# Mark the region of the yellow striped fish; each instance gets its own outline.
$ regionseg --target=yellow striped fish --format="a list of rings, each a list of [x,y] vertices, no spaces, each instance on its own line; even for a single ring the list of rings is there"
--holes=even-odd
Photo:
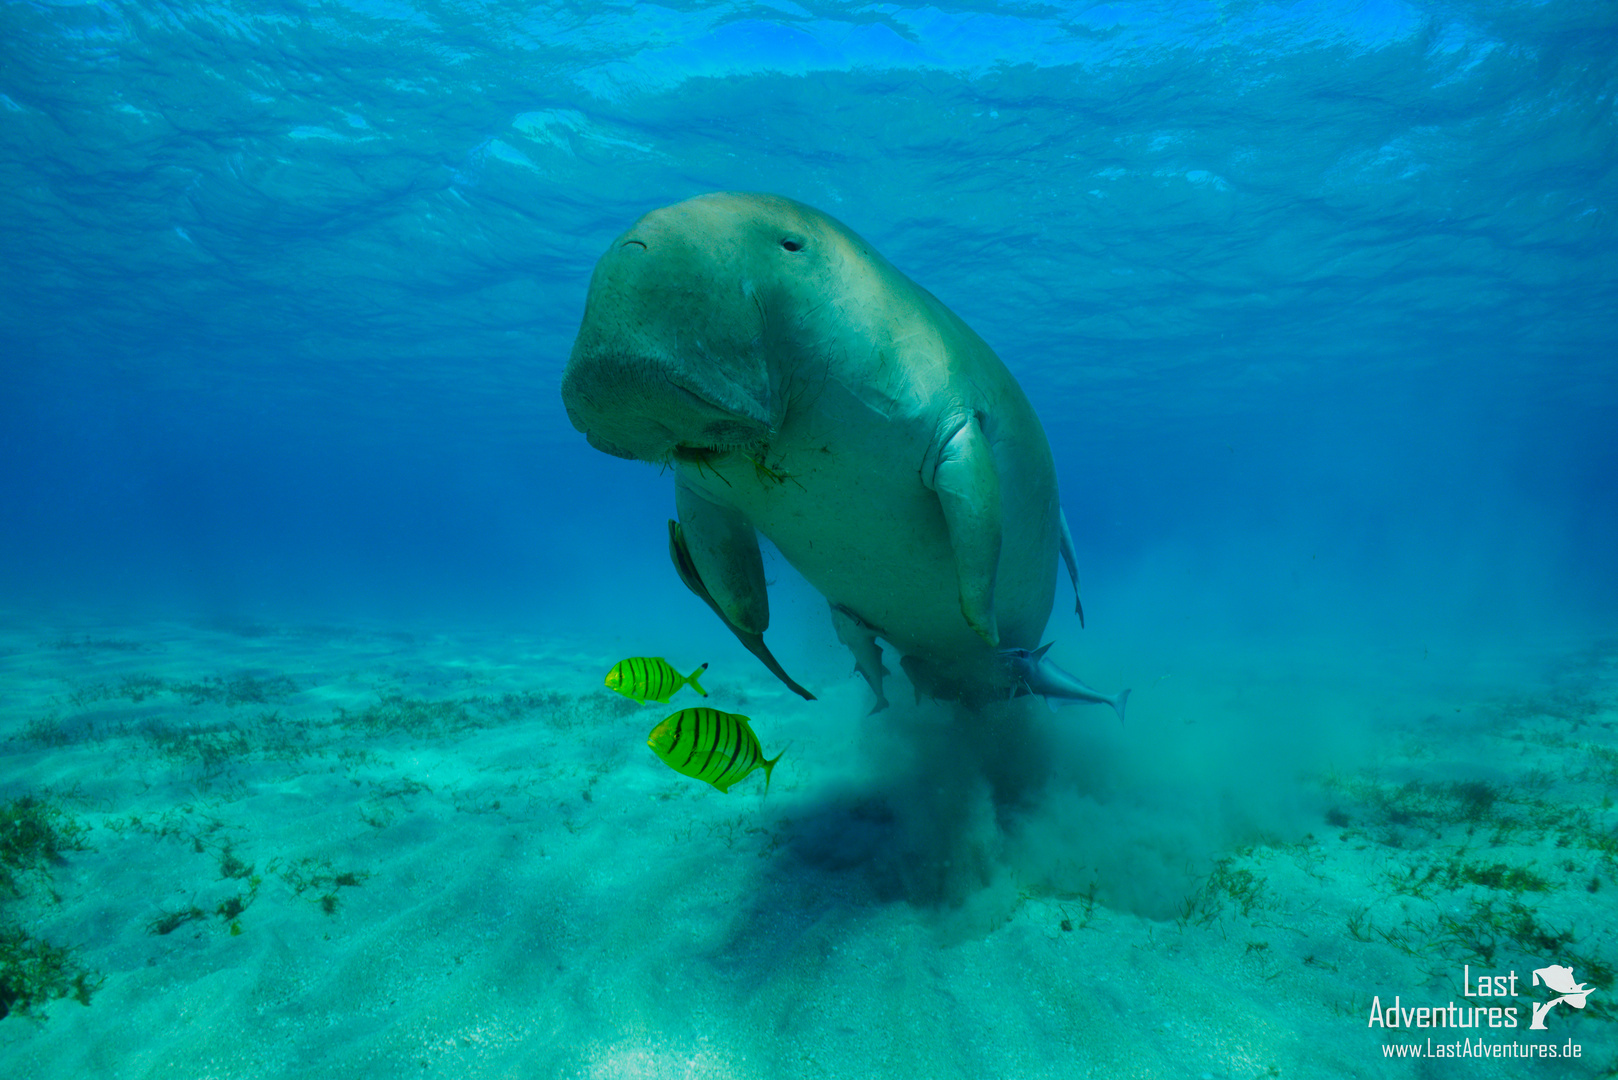
[[[706,662],[688,676],[683,676],[661,657],[631,657],[618,662],[608,673],[605,680],[606,686],[644,705],[648,700],[666,704],[682,686],[689,685],[704,697],[709,696],[696,680],[710,666]]]
[[[676,772],[708,782],[723,792],[759,767],[765,771],[767,793],[772,771],[782,754],[771,760],[763,760],[760,743],[751,729],[748,716],[723,712],[709,707],[691,707],[669,716],[654,728],[648,739],[648,746]]]

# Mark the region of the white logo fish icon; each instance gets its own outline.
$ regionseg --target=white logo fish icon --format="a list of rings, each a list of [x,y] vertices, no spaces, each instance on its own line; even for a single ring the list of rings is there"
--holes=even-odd
[[[1533,970],[1533,986],[1543,983],[1561,996],[1544,1003],[1533,1003],[1530,1029],[1545,1030],[1544,1017],[1554,1005],[1565,1002],[1580,1010],[1585,1007],[1587,995],[1593,992],[1593,988],[1575,981],[1573,969],[1559,964]]]

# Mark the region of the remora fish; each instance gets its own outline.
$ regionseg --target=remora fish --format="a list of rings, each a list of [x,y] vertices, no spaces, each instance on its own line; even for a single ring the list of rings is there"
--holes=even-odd
[[[691,707],[670,715],[655,727],[648,738],[648,746],[676,772],[710,783],[723,793],[758,767],[765,772],[767,793],[773,767],[782,757],[764,761],[760,744],[746,716],[724,712],[708,707]]]
[[[706,698],[707,693],[696,680],[709,666],[706,662],[688,676],[683,676],[661,657],[630,657],[614,665],[605,678],[606,686],[642,704],[651,701],[667,704],[672,696],[683,686],[688,685]]]
[[[1047,704],[1054,709],[1056,700],[1078,701],[1110,705],[1124,722],[1126,702],[1131,691],[1126,689],[1110,697],[1092,689],[1045,657],[1053,643],[1047,643],[1036,650],[1018,649],[1002,650],[999,654],[1013,680],[1013,696],[1030,693],[1044,696]]]

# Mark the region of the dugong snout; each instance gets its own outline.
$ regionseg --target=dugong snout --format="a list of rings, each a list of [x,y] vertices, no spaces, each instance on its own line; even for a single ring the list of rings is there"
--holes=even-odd
[[[739,395],[729,395],[729,402],[714,401],[712,388],[691,389],[676,380],[668,367],[655,359],[607,350],[591,353],[576,350],[563,378],[562,397],[570,422],[598,449],[619,457],[660,463],[669,461],[681,447],[719,449],[756,446],[765,439],[770,425],[756,404]]]
[[[682,226],[684,215],[666,210],[650,213],[613,243],[594,271],[583,320],[563,378],[562,397],[570,420],[597,448],[617,456],[661,463],[669,461],[680,447],[696,450],[757,450],[766,441],[774,422],[772,380],[765,354],[763,306],[751,288],[729,280],[735,275],[721,265],[723,252],[712,250]]]

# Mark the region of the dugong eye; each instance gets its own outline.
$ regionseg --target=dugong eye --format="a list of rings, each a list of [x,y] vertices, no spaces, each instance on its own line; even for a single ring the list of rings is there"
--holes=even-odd
[[[800,240],[788,237],[781,240],[780,243],[782,248],[789,252],[796,252],[802,249],[804,245]]]

